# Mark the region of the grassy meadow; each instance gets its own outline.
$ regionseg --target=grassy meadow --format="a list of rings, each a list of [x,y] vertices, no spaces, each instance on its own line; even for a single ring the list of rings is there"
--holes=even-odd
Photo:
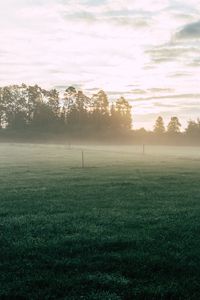
[[[0,299],[74,299],[103,300],[166,299],[200,299],[200,148],[146,146],[144,156],[142,146],[74,146],[70,148],[66,145],[6,144],[0,144]],[[81,168],[81,149],[84,149],[85,168]]]

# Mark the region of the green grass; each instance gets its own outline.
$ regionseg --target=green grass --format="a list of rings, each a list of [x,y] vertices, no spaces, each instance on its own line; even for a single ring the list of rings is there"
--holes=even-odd
[[[81,169],[81,153],[79,148],[68,150],[66,146],[44,145],[0,144],[0,299],[96,299],[100,300],[169,299],[200,299],[200,152],[198,148],[179,148],[147,147],[145,157],[141,153],[141,147],[88,147],[85,151],[85,169]]]

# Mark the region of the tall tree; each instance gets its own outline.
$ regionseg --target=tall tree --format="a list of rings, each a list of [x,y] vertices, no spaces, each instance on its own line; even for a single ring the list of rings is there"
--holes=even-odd
[[[34,120],[40,109],[44,99],[45,95],[44,91],[37,85],[33,85],[35,86],[28,86],[27,89],[26,94],[27,92],[27,113],[28,123],[32,125],[33,122],[34,124]]]
[[[103,90],[100,90],[98,93],[93,95],[91,100],[92,112],[92,121],[96,129],[101,129],[108,127],[109,121],[109,103],[108,98],[106,94]]]
[[[93,105],[93,110],[99,112],[100,112],[101,115],[107,115],[109,110],[109,103],[108,98],[106,94],[103,90],[100,90],[97,94],[93,95],[92,99]]]
[[[180,132],[181,125],[178,118],[176,117],[171,117],[171,119],[167,127],[167,132],[170,134],[176,134]]]
[[[76,89],[73,87],[71,86],[67,88],[64,93],[62,112],[62,116],[65,121],[66,124],[70,125],[71,121],[72,119],[73,121],[74,116],[73,117],[71,116],[76,114],[74,114],[75,109],[75,105],[77,93]]]
[[[11,85],[13,86],[8,86],[3,88],[2,101],[4,103],[5,115],[5,121],[7,125],[7,127],[15,129],[25,128],[27,120],[26,119],[26,100],[22,92],[21,91],[21,86],[15,85]]]
[[[165,133],[165,128],[163,118],[160,116],[159,116],[156,121],[154,127],[154,133],[158,135],[161,135]]]
[[[188,136],[195,137],[200,136],[200,119],[197,119],[197,121],[192,121],[191,119],[188,123],[188,125],[185,131]]]
[[[64,93],[64,103],[63,103],[65,108],[67,111],[71,109],[75,104],[75,101],[77,93],[76,89],[73,87],[71,86],[67,88]]]
[[[116,112],[116,107],[115,103],[112,103],[110,109],[110,124],[112,129],[115,130],[118,128],[119,128],[119,115],[117,111]]]
[[[82,91],[77,91],[74,87],[70,87],[65,91],[64,98],[64,104],[63,111],[65,111],[66,117],[66,122],[69,127],[72,128],[76,129],[81,130],[85,127],[88,119],[89,110],[90,106],[90,98],[85,95]]]
[[[52,89],[52,90],[46,92],[47,98],[47,103],[50,108],[57,118],[59,116],[60,112],[60,104],[59,93],[56,89]]]
[[[90,98],[85,95],[82,91],[78,91],[75,98],[75,105],[77,110],[80,111],[87,111],[90,107]]]
[[[116,128],[130,129],[132,120],[131,113],[131,107],[128,102],[122,97],[115,102],[110,109],[108,98],[105,92],[101,90],[91,98],[87,96],[81,91],[77,91],[73,86],[66,89],[63,99],[60,99],[59,93],[56,89],[46,90],[37,85],[29,86],[22,84],[18,85],[7,86],[0,88],[0,128],[5,127],[15,129],[26,128],[24,127],[40,130],[53,130],[54,127],[57,130],[62,128],[66,129],[65,123],[67,125],[69,130],[80,132],[84,129],[91,131],[99,130],[103,132],[111,127]]]
[[[82,91],[78,91],[76,95],[75,104],[75,109],[77,116],[78,126],[82,129],[88,125],[89,116],[91,103],[90,102],[90,98],[85,95]]]
[[[116,102],[116,110],[118,119],[118,123],[121,128],[126,129],[131,129],[132,125],[132,116],[131,111],[132,107],[129,103],[124,97],[120,97]]]

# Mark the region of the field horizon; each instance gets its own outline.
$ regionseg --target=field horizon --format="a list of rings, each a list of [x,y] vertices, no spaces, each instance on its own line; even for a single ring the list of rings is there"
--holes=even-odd
[[[141,146],[133,147],[100,146],[70,147],[63,145],[0,144],[0,162],[1,166],[0,177],[0,249],[1,253],[0,299],[100,299],[109,300],[156,299],[196,299],[200,297],[199,281],[200,277],[199,258],[200,240],[198,236],[200,211],[199,195],[200,163],[200,153],[197,148],[168,147],[148,146],[143,155]],[[83,169],[81,162],[82,151],[84,151],[85,164]]]

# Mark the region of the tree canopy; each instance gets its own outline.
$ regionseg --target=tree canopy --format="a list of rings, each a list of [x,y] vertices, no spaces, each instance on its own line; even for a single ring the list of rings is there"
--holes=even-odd
[[[23,84],[21,85],[13,85],[0,88],[0,127],[3,128],[18,129],[29,128],[37,130],[47,130],[54,131],[63,128],[69,131],[105,130],[109,129],[112,130],[114,122],[116,122],[115,130],[118,128],[125,130],[130,130],[132,125],[131,105],[122,97],[111,106],[107,94],[102,90],[90,97],[84,94],[84,92],[71,86],[67,88],[63,94],[59,93],[56,89],[47,90],[43,89],[37,85],[31,86]],[[112,114],[114,109],[116,114]]]

